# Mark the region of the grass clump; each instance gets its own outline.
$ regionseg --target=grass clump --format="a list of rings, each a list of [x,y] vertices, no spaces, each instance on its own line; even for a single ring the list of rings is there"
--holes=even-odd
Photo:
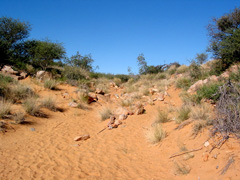
[[[31,98],[26,99],[23,105],[26,112],[31,115],[34,116],[39,116],[40,112],[40,105],[38,105],[38,102],[36,98],[31,97]]]
[[[181,88],[185,90],[187,90],[191,85],[192,84],[191,79],[184,77],[179,78],[176,82],[176,86],[177,88]]]
[[[0,102],[0,118],[4,118],[6,115],[10,114],[11,106],[13,104],[7,101],[3,101],[5,100],[1,101]]]
[[[15,102],[20,101],[18,100],[23,100],[29,97],[36,96],[36,95],[32,89],[28,86],[21,84],[17,84],[15,85],[11,87],[10,86],[10,90],[9,94],[7,94],[6,98]]]
[[[56,110],[57,112],[56,101],[50,97],[49,97],[45,99],[44,99],[41,104],[41,106],[55,112]]]
[[[122,99],[120,102],[121,106],[124,107],[130,107],[128,106],[132,105],[133,100],[131,98],[129,99]]]
[[[165,123],[169,121],[170,120],[168,116],[168,112],[164,111],[162,111],[159,109],[158,108],[157,113],[154,119],[154,124]]]
[[[177,74],[181,74],[187,72],[188,70],[188,66],[184,65],[181,65],[181,66],[177,68],[176,72]]]
[[[166,137],[166,133],[163,129],[161,125],[162,124],[157,124],[155,125],[147,132],[146,136],[149,142],[153,143],[154,144],[159,142]]]
[[[183,175],[184,175],[188,174],[191,170],[189,166],[175,162],[175,168],[176,174]]]
[[[188,119],[189,119],[191,110],[189,106],[185,105],[184,105],[177,111],[178,115],[178,116],[176,120],[177,123],[180,123]]]
[[[44,83],[44,88],[46,88],[52,90],[56,90],[57,88],[58,83],[57,82],[56,80],[51,79],[49,80],[45,80]]]
[[[109,119],[112,114],[112,110],[108,107],[104,107],[100,112],[99,110],[99,116],[100,114],[101,121],[103,121],[107,119]]]
[[[199,121],[195,121],[195,123],[193,125],[192,133],[195,137],[196,136],[208,125],[207,122],[208,121],[201,120],[197,120]]]

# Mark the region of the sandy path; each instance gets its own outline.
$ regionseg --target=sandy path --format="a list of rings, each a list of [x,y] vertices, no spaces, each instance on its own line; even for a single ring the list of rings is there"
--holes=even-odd
[[[31,123],[23,126],[15,126],[16,132],[11,131],[5,134],[0,136],[0,168],[1,180],[38,179],[86,179],[93,180],[95,179],[128,180],[132,179],[139,180],[182,179],[197,179],[199,173],[201,177],[214,179],[215,172],[208,174],[206,168],[202,167],[201,173],[196,172],[185,176],[176,176],[173,171],[173,160],[168,159],[169,155],[177,151],[177,144],[182,141],[189,140],[189,129],[183,129],[183,135],[179,136],[176,131],[165,138],[162,145],[152,145],[146,141],[145,134],[145,128],[149,128],[152,122],[153,115],[156,110],[156,106],[146,106],[147,113],[139,116],[130,116],[119,128],[111,130],[106,130],[98,135],[97,134],[108,122],[100,122],[99,118],[97,115],[101,106],[95,103],[91,107],[92,109],[86,111],[74,108],[69,108],[67,105],[69,101],[61,96],[61,92],[73,92],[74,88],[67,86],[62,86],[62,91],[39,91],[40,96],[52,96],[57,98],[59,106],[65,107],[66,112],[53,112],[46,110],[45,111],[50,117],[46,119],[41,118],[29,117],[26,119]],[[171,97],[165,100],[169,102],[174,101],[177,106],[181,104],[178,94],[174,89],[169,91]],[[77,142],[73,141],[73,137],[85,134],[90,134],[91,138],[83,142]],[[199,141],[191,140],[191,146],[195,147],[204,142],[206,136],[202,136]],[[176,126],[174,123],[167,123],[164,127],[169,133]],[[168,105],[163,102],[159,102],[157,106],[161,108],[167,108]],[[194,158],[190,164],[197,164],[200,158]],[[35,128],[35,131],[31,131],[30,128]],[[234,177],[239,174],[235,173]]]

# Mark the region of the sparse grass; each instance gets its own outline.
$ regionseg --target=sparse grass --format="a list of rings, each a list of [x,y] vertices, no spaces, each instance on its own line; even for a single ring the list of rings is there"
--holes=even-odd
[[[77,106],[77,108],[84,110],[88,110],[89,108],[84,104],[86,103],[79,102]]]
[[[149,88],[145,86],[142,88],[141,87],[140,93],[141,91],[142,95],[147,96],[149,95]]]
[[[159,109],[158,108],[157,113],[154,119],[154,124],[165,123],[169,121],[170,120],[168,116],[168,112],[164,111],[162,111]]]
[[[45,80],[44,83],[44,88],[46,88],[52,90],[56,90],[57,88],[58,83],[57,82],[56,80],[51,79],[49,80]]]
[[[80,102],[80,103],[84,104],[88,104],[88,101],[89,97],[87,92],[81,92],[78,94],[78,98]]]
[[[189,117],[189,115],[191,111],[190,107],[186,105],[183,105],[179,110],[178,108],[177,114],[178,112],[178,116],[176,120],[176,123],[180,123],[188,119]]]
[[[113,82],[114,80],[114,83],[118,86],[120,86],[122,82],[123,81],[119,78],[114,77]]]
[[[40,112],[40,106],[38,104],[37,99],[32,97],[33,98],[30,98],[26,99],[23,105],[24,105],[24,108],[27,113],[33,116],[39,116]]]
[[[56,101],[50,97],[49,97],[47,98],[46,98],[42,101],[41,106],[55,112],[56,110],[57,112]]]
[[[147,132],[146,136],[149,142],[153,143],[154,144],[159,142],[166,137],[166,133],[162,128],[161,124],[157,124],[155,125]]]
[[[4,116],[8,115],[10,113],[11,107],[12,104],[10,102],[6,101],[2,100],[4,101],[0,101],[0,118],[4,118]]]
[[[18,112],[14,114],[13,115],[13,120],[14,120],[16,124],[20,124],[24,123],[25,119],[25,113],[23,112]]]
[[[189,166],[175,162],[174,165],[175,163],[175,168],[176,174],[180,175],[184,175],[188,174],[191,170]]]
[[[159,73],[155,75],[155,79],[158,80],[166,79],[167,77],[166,73]]]
[[[99,110],[99,116],[100,114],[101,121],[103,121],[107,119],[109,119],[112,114],[112,110],[108,107],[104,107],[100,112]]]

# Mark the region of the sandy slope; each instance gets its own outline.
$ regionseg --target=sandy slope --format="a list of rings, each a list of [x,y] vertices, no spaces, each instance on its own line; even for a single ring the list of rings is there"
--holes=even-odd
[[[173,130],[177,125],[173,122],[166,123],[163,127],[169,135],[158,145],[153,145],[146,141],[145,132],[150,128],[154,114],[158,106],[163,109],[167,108],[169,103],[173,103],[177,107],[182,104],[178,95],[180,91],[172,88],[169,91],[170,96],[164,101],[168,103],[159,102],[154,106],[147,105],[146,110],[146,114],[129,116],[125,123],[114,130],[106,130],[97,135],[100,130],[106,126],[107,121],[100,122],[98,115],[98,111],[102,108],[99,104],[93,103],[90,110],[82,110],[68,107],[69,99],[63,98],[62,93],[67,92],[73,97],[75,88],[70,86],[64,85],[60,85],[61,91],[55,91],[45,90],[35,85],[33,85],[41,97],[46,97],[50,96],[56,98],[59,106],[65,108],[65,112],[53,112],[46,110],[43,111],[48,114],[50,118],[38,118],[30,116],[27,117],[28,124],[15,126],[16,131],[10,130],[5,135],[0,134],[0,180],[21,179],[85,179],[128,180],[132,179],[137,180],[186,179],[240,179],[240,169],[239,158],[240,148],[239,144],[235,139],[231,139],[219,149],[214,150],[210,155],[208,161],[204,162],[202,157],[207,148],[201,150],[193,153],[194,157],[185,161],[183,156],[169,159],[170,155],[180,151],[180,147],[184,145],[188,150],[200,147],[208,138],[208,131],[206,131],[194,139],[191,137],[191,124],[180,130]],[[184,164],[192,169],[188,175],[177,175],[175,166],[176,162]],[[220,171],[225,165],[228,159],[233,153],[235,156],[235,162],[229,169],[225,175],[220,175]],[[73,141],[74,137],[82,134],[90,134],[91,138],[83,142],[77,142]],[[219,153],[217,159],[212,158],[212,155]],[[115,102],[114,98],[110,106],[114,106]],[[29,79],[22,82],[25,83],[30,83]],[[30,130],[35,127],[35,131]],[[104,105],[106,102],[100,102]]]

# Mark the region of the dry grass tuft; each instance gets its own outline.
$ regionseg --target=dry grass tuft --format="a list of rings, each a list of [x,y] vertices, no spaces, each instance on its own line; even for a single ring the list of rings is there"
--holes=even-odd
[[[101,121],[103,121],[107,119],[109,119],[112,114],[112,110],[108,107],[104,107],[100,112],[99,110],[99,116],[100,114]]]
[[[33,116],[39,116],[41,114],[40,109],[40,105],[38,105],[38,103],[37,99],[32,97],[33,98],[30,98],[26,99],[23,105],[24,105],[24,108],[27,113]]]
[[[58,84],[56,80],[51,79],[49,80],[45,80],[44,83],[44,88],[46,88],[52,90],[57,90],[57,86]]]
[[[209,120],[209,119],[211,115],[211,109],[212,109],[210,105],[206,104],[199,104],[201,105],[197,105],[192,108],[191,113],[190,115],[192,119],[197,120]]]
[[[188,165],[182,164],[176,162],[174,163],[175,165],[175,173],[179,175],[184,175],[188,174],[191,170],[191,169]]]
[[[2,100],[4,101],[0,101],[0,118],[4,118],[4,116],[8,115],[10,112],[12,103],[8,102],[10,101],[6,101]]]
[[[13,115],[13,120],[14,120],[16,124],[23,124],[25,120],[25,113],[23,112],[18,112],[14,114]]]
[[[147,132],[146,137],[148,140],[150,142],[154,144],[159,142],[166,137],[166,133],[162,128],[161,124],[157,124],[155,125]]]
[[[154,119],[154,123],[153,124],[165,123],[169,121],[170,120],[168,116],[168,112],[164,111],[162,111],[159,109],[158,108],[157,113]]]
[[[129,99],[121,99],[120,104],[122,107],[128,107],[132,105],[133,101],[131,98]]]
[[[56,112],[58,108],[56,106],[56,101],[50,97],[46,98],[42,101],[41,106],[50,110]]]
[[[178,112],[178,116],[176,120],[176,123],[180,123],[188,119],[189,119],[190,116],[189,115],[191,111],[190,107],[186,105],[183,105],[179,110],[178,108],[177,114]]]

